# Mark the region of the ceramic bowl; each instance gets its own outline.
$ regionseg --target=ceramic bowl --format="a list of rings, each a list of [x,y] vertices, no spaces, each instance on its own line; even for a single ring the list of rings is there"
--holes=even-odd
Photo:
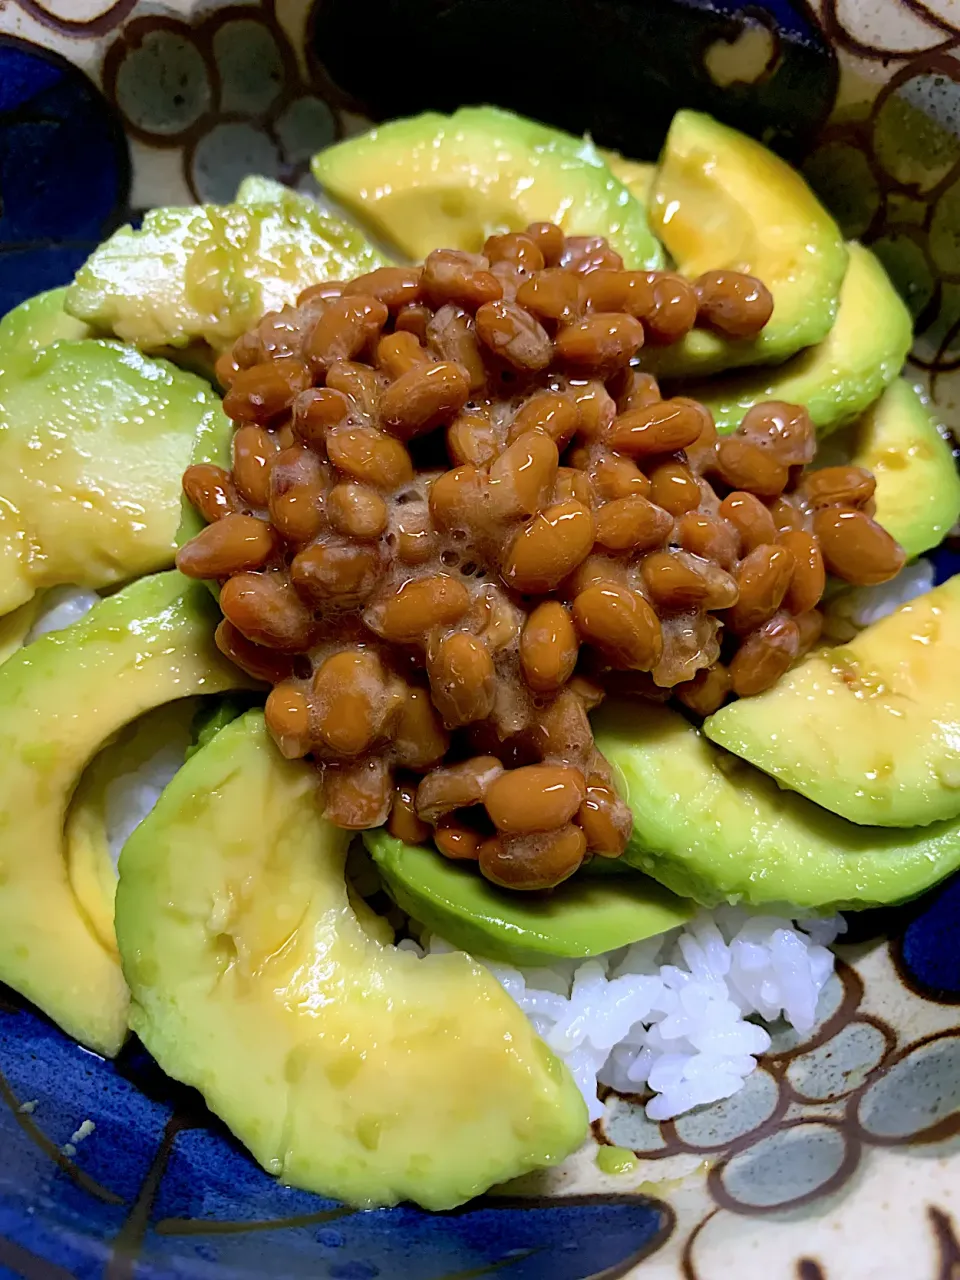
[[[511,1280],[582,1280],[635,1275],[650,1280],[948,1280],[960,1271],[960,881],[905,910],[851,917],[852,931],[807,1040],[785,1031],[736,1097],[658,1127],[633,1099],[611,1097],[593,1142],[556,1174],[516,1184],[454,1213],[433,1216],[407,1207],[361,1214],[278,1185],[259,1170],[190,1092],[173,1087],[135,1044],[110,1064],[71,1043],[34,1011],[0,987],[0,1280],[274,1277],[434,1280],[500,1275]],[[674,109],[696,105],[760,136],[802,166],[844,227],[877,250],[916,316],[915,372],[950,425],[960,426],[960,34],[957,0],[773,0],[744,9],[734,0],[706,3],[525,0],[367,0],[263,0],[262,4],[185,0],[7,0],[0,4],[0,313],[37,291],[65,282],[98,240],[152,204],[227,199],[247,171],[305,182],[312,151],[374,119],[491,98],[642,158],[653,157]],[[598,1143],[636,1152],[634,1160],[597,1160]],[[958,568],[943,552],[941,572]]]

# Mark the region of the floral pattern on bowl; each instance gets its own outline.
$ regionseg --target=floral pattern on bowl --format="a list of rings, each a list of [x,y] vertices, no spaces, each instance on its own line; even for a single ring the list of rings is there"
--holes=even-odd
[[[0,991],[0,1278],[322,1276],[337,1280],[437,1280],[499,1274],[517,1280],[582,1280],[635,1275],[654,1280],[949,1280],[960,1268],[960,882],[907,909],[862,917],[821,1002],[817,1028],[804,1042],[783,1031],[742,1094],[671,1122],[655,1126],[635,1098],[611,1096],[591,1143],[559,1172],[524,1180],[456,1213],[433,1216],[408,1208],[360,1214],[277,1185],[257,1169],[195,1096],[167,1082],[136,1045],[111,1065],[77,1047],[9,993]],[[357,49],[339,36],[358,16],[346,0],[166,0],[5,0],[0,15],[0,310],[68,278],[102,236],[154,204],[226,199],[250,170],[309,187],[308,156],[331,140],[365,127],[392,94],[397,112],[453,105],[442,94],[469,91],[475,69],[462,64],[418,85],[377,56],[393,40],[398,68],[411,29],[440,65],[445,42],[508,20],[514,33],[552,12],[554,40],[578,38],[570,16],[536,0],[435,6],[424,0],[381,0],[360,16],[384,31]],[[948,424],[960,430],[960,24],[954,0],[769,0],[765,5],[648,3],[632,17],[608,0],[577,6],[587,69],[595,49],[610,49],[609,93],[541,96],[542,114],[569,128],[591,127],[600,142],[649,155],[662,122],[680,102],[702,106],[739,125],[763,124],[764,136],[796,158],[850,235],[873,245],[911,306],[917,329],[913,365]],[[617,112],[617,92],[635,92],[637,66],[659,87],[648,112]],[[544,90],[533,73],[511,88],[509,106],[534,112],[522,95]],[[365,58],[378,74],[364,82]]]

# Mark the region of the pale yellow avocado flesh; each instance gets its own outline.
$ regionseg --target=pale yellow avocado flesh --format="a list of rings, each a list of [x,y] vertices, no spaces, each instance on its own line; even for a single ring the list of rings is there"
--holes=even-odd
[[[344,865],[350,834],[325,823],[318,814],[316,773],[309,764],[284,760],[271,741],[260,713],[253,712],[223,729],[185,765],[122,851],[116,913],[118,941],[132,995],[131,1025],[167,1074],[194,1086],[268,1171],[292,1185],[367,1207],[411,1199],[432,1210],[453,1207],[508,1177],[562,1160],[587,1136],[586,1108],[573,1080],[490,973],[461,952],[420,957],[386,944],[357,919],[344,882]]]
[[[38,615],[43,598],[43,593],[37,593],[28,602],[0,618],[0,666],[22,647]]]
[[[709,407],[720,433],[734,432],[751,406],[772,399],[805,406],[820,437],[861,415],[898,376],[913,339],[911,316],[876,255],[856,242],[848,242],[849,262],[840,292],[836,322],[822,341],[775,368],[746,370],[689,387],[689,394]]]
[[[656,176],[657,164],[629,159],[614,151],[598,149],[598,153],[615,177],[646,207]]]
[[[703,730],[710,739],[776,778],[781,785],[854,822],[866,825],[903,827],[925,825],[960,815],[960,574],[866,629],[850,643],[811,655],[765,693],[729,704],[704,721]]]
[[[650,231],[644,207],[611,172],[590,140],[573,136],[501,109],[490,107],[463,107],[449,117],[433,112],[388,123],[320,151],[312,160],[313,173],[322,187],[385,240],[416,261],[438,248],[455,248],[478,253],[489,235],[524,230],[532,221],[553,221],[568,235],[605,236],[630,269],[663,267],[663,250]]]
[[[690,722],[669,707],[637,702],[605,705],[592,719],[598,748],[612,766],[620,793],[633,811],[633,832],[623,859],[676,891],[710,908],[728,902],[790,916],[797,911],[853,910],[901,902],[922,894],[960,868],[960,818],[909,829],[856,825],[795,793],[781,789],[773,778],[714,745]]]
[[[221,656],[212,641],[217,609],[205,587],[172,572],[139,581],[104,601],[68,629],[43,636],[0,666],[0,949],[0,979],[32,1001],[79,1042],[109,1057],[117,1052],[125,1039],[128,996],[115,949],[105,944],[70,885],[64,827],[68,807],[83,770],[102,745],[128,723],[157,705],[180,698],[247,686],[246,677]]]
[[[61,340],[77,340],[94,335],[88,325],[68,314],[64,309],[67,287],[63,286],[37,295],[24,301],[0,319],[0,368],[8,366],[11,362],[31,358],[43,348]]]
[[[759,278],[771,290],[775,306],[770,321],[755,339],[729,339],[703,329],[692,330],[679,344],[643,352],[644,365],[662,377],[703,376],[737,366],[778,362],[825,339],[836,317],[839,296],[848,254],[836,223],[815,197],[799,173],[763,145],[697,111],[681,110],[673,118],[660,161],[649,207],[650,223],[683,274],[693,280],[707,270],[724,269],[746,272]]]
[[[97,590],[173,564],[182,510],[182,476],[200,439],[229,438],[231,428],[211,387],[195,376],[110,341],[59,341],[3,368],[0,354],[0,615],[27,603],[37,590],[68,583]]]
[[[105,948],[118,956],[114,924],[114,908],[117,874],[110,844],[110,825],[115,805],[112,791],[124,777],[143,766],[160,747],[168,754],[182,748],[181,760],[190,743],[190,729],[200,701],[194,698],[184,698],[155,709],[123,729],[100,751],[83,772],[71,801],[64,825],[64,845],[69,881],[79,906]]]
[[[876,520],[886,528],[912,558],[939,545],[960,517],[960,478],[951,440],[942,432],[927,403],[913,386],[901,378],[895,382],[851,430],[851,462],[870,471],[876,479]]]
[[[242,203],[159,208],[148,212],[140,229],[121,227],[91,255],[68,290],[65,304],[71,314],[150,351],[202,342],[221,351],[268,312],[293,303],[302,289],[321,280],[347,279],[385,264],[386,260],[355,228],[320,209],[312,199],[258,179],[256,188],[248,184]],[[249,203],[249,196],[264,196],[264,203]]]

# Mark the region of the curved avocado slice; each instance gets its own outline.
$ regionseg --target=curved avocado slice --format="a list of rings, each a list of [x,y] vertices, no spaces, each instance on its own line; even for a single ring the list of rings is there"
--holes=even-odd
[[[512,893],[489,883],[473,866],[444,858],[433,848],[407,845],[382,830],[364,832],[364,843],[379,868],[392,897],[405,912],[454,945],[484,957],[521,965],[547,964],[555,957],[590,957],[669,930],[689,920],[695,908],[641,875],[591,877],[580,874],[543,896]]]
[[[199,441],[200,448],[224,447],[233,430],[211,388],[197,377],[111,341],[58,341],[28,359],[0,370],[0,614],[26,603],[38,589],[68,583],[97,589],[172,565],[183,507],[182,476]]]
[[[642,162],[629,159],[614,151],[598,149],[598,153],[615,177],[646,207],[657,174],[657,164]]]
[[[614,768],[634,816],[633,834],[624,858],[677,892],[710,907],[729,901],[757,908],[791,907],[812,911],[861,908],[896,903],[918,896],[960,867],[960,819],[955,818],[908,831],[856,825],[791,792],[781,790],[775,781],[750,765],[718,749],[684,717],[665,707],[641,703],[604,708],[593,717],[597,745]]]
[[[661,268],[663,251],[650,231],[644,207],[610,171],[591,142],[494,107],[464,107],[449,117],[432,112],[384,125],[319,152],[312,161],[313,173],[324,189],[375,230],[377,235],[417,261],[436,248],[451,247],[478,253],[488,235],[521,230],[534,221],[552,220],[569,235],[604,235],[629,268]]]
[[[39,613],[43,597],[43,592],[36,594],[28,601],[11,612],[0,618],[0,666],[22,647]]]
[[[0,319],[0,368],[14,360],[27,359],[35,355],[43,348],[61,340],[77,340],[91,336],[92,331],[88,325],[68,314],[63,308],[67,290],[65,286],[44,292],[24,301]]]
[[[103,947],[118,957],[114,924],[114,909],[117,875],[110,839],[129,826],[129,818],[117,812],[119,805],[126,809],[133,799],[127,792],[134,787],[139,794],[147,786],[152,796],[162,789],[162,783],[155,780],[159,768],[165,781],[181,766],[189,746],[193,720],[198,710],[199,699],[187,698],[159,707],[121,729],[85,768],[70,803],[64,826],[64,849],[70,884],[80,909],[92,927]]]
[[[184,347],[195,341],[221,351],[268,312],[293,303],[301,290],[318,281],[348,278],[384,265],[386,261],[355,228],[320,209],[310,198],[284,188],[264,202],[158,208],[147,213],[139,230],[123,226],[93,252],[67,291],[66,306],[71,314],[146,350]]]
[[[898,541],[910,559],[939,545],[960,517],[960,479],[951,439],[942,431],[921,394],[903,378],[895,381],[851,431],[850,461],[873,472],[876,480],[876,519]]]
[[[774,296],[774,309],[770,321],[756,338],[732,340],[702,329],[692,330],[680,343],[644,353],[644,366],[663,378],[703,376],[737,366],[779,362],[825,339],[836,317],[840,290],[847,264],[847,252],[839,229],[796,170],[759,143],[701,113],[682,109],[675,115],[664,146],[650,204],[650,223],[683,274],[693,279],[711,268],[745,271],[760,278]]]
[[[117,1053],[125,1037],[128,996],[116,955],[102,943],[70,887],[63,829],[70,800],[86,765],[108,739],[130,721],[163,702],[248,685],[247,678],[220,655],[212,640],[218,611],[208,592],[174,572],[143,579],[98,604],[88,615],[64,631],[47,634],[0,666],[0,903],[0,979],[31,1000],[77,1040],[107,1057]]]
[[[770,399],[805,405],[821,436],[848,422],[868,408],[899,374],[913,341],[911,316],[876,255],[856,242],[848,242],[848,268],[842,283],[836,321],[827,336],[817,345],[797,355],[776,369],[745,372],[707,383],[692,390],[711,411],[720,433],[736,430],[750,406]]]
[[[270,739],[261,714],[253,712],[229,725],[185,765],[122,851],[117,899],[117,936],[133,999],[130,1024],[167,1074],[195,1086],[268,1171],[292,1185],[368,1207],[412,1199],[429,1209],[446,1209],[531,1168],[557,1163],[578,1146],[587,1133],[586,1108],[573,1080],[489,972],[461,952],[418,958],[367,933],[349,902],[343,871],[350,834],[323,821],[316,802],[316,772],[307,763],[284,760]]]
[[[814,653],[766,692],[725,706],[704,721],[703,731],[713,741],[776,778],[781,785],[854,822],[866,825],[903,827],[928,824],[960,815],[960,574],[864,630],[848,644]]]

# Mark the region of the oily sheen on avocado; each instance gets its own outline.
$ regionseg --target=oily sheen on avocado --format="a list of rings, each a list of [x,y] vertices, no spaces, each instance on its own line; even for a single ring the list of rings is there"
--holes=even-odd
[[[490,107],[465,107],[448,117],[433,112],[387,124],[320,152],[313,160],[313,172],[322,187],[412,259],[422,259],[434,248],[449,246],[478,253],[488,236],[521,229],[533,221],[554,221],[568,235],[604,235],[630,268],[659,268],[665,263],[662,249],[648,227],[645,208],[611,172],[589,140],[576,138],[506,111]]]
[[[776,778],[783,785],[857,824],[896,827],[923,826],[960,815],[960,575],[870,627],[848,644],[814,654],[763,695],[735,702],[707,718],[703,727],[708,738]]]
[[[25,603],[40,589],[66,583],[98,589],[172,566],[182,510],[181,475],[193,456],[197,441],[229,437],[229,424],[211,387],[196,376],[146,356],[133,347],[97,340],[59,340],[15,358],[6,358],[0,341],[0,615]]]
[[[446,1210],[512,1177],[558,1164],[582,1143],[608,1043],[561,1048],[593,1010],[560,1036],[543,1009],[583,986],[613,987],[609,1031],[651,966],[677,969],[701,908],[731,902],[788,917],[903,902],[960,867],[960,761],[952,693],[960,612],[957,580],[839,649],[816,650],[823,574],[807,573],[807,596],[783,566],[819,555],[804,476],[835,459],[874,473],[846,475],[850,510],[886,555],[862,572],[880,582],[903,560],[936,546],[960,515],[960,479],[928,406],[898,375],[911,340],[909,316],[876,257],[841,233],[798,174],[758,143],[694,111],[677,115],[658,165],[641,164],[505,111],[473,107],[386,124],[316,156],[313,173],[366,232],[268,177],[245,178],[232,204],[154,210],[101,245],[69,287],[38,296],[0,322],[0,425],[8,414],[7,579],[0,559],[0,736],[11,764],[0,775],[0,975],[91,1049],[113,1056],[131,1026],[168,1075],[195,1087],[262,1165],[285,1182],[365,1208],[409,1201]],[[248,560],[134,581],[69,630],[21,648],[53,582],[111,587],[169,563],[173,545],[229,543],[228,513]],[[112,866],[107,813],[129,774],[167,743],[186,761]],[[743,565],[758,545],[778,602],[749,610]],[[345,862],[351,834],[321,816],[338,782],[343,826],[362,827],[372,859]],[[564,543],[565,521],[577,530],[569,562],[532,553],[531,528]],[[747,661],[762,630],[787,657],[772,677]],[[264,585],[288,632],[246,608]],[[56,434],[90,454],[88,472],[46,445]],[[644,1016],[610,1042],[639,1056]],[[503,989],[478,956],[522,970]],[[450,497],[471,491],[481,539]],[[670,594],[680,565],[705,597]],[[750,696],[809,650],[813,655],[766,694]],[[832,572],[859,586],[856,563],[836,555]],[[410,580],[422,594],[389,613]]]
[[[249,685],[248,679],[216,650],[211,633],[216,610],[208,592],[173,572],[143,579],[104,601],[66,631],[45,635],[0,666],[0,741],[4,760],[0,783],[0,979],[31,1000],[78,1041],[108,1057],[117,1053],[126,1037],[128,996],[115,948],[91,922],[71,884],[64,830],[68,807],[82,772],[103,744],[128,723],[155,706],[180,698]],[[110,913],[106,902],[98,916]]]
[[[855,824],[786,789],[748,763],[718,749],[699,729],[670,708],[648,704],[604,708],[595,719],[597,742],[611,763],[633,813],[634,827],[624,860],[679,894],[710,908],[726,902],[776,910],[853,910],[898,903],[918,896],[960,867],[960,819],[953,818],[908,830]]]
[[[384,941],[382,920],[373,929],[359,918],[347,894],[343,867],[350,835],[319,818],[310,766],[282,759],[268,736],[261,713],[253,712],[223,729],[187,763],[122,851],[116,913],[118,941],[132,995],[131,1025],[167,1073],[202,1090],[207,1102],[271,1173],[300,1187],[363,1205],[383,1205],[409,1198],[431,1209],[451,1208],[499,1181],[563,1160],[586,1136],[585,1105],[571,1077],[489,973],[462,953],[419,958]]]

